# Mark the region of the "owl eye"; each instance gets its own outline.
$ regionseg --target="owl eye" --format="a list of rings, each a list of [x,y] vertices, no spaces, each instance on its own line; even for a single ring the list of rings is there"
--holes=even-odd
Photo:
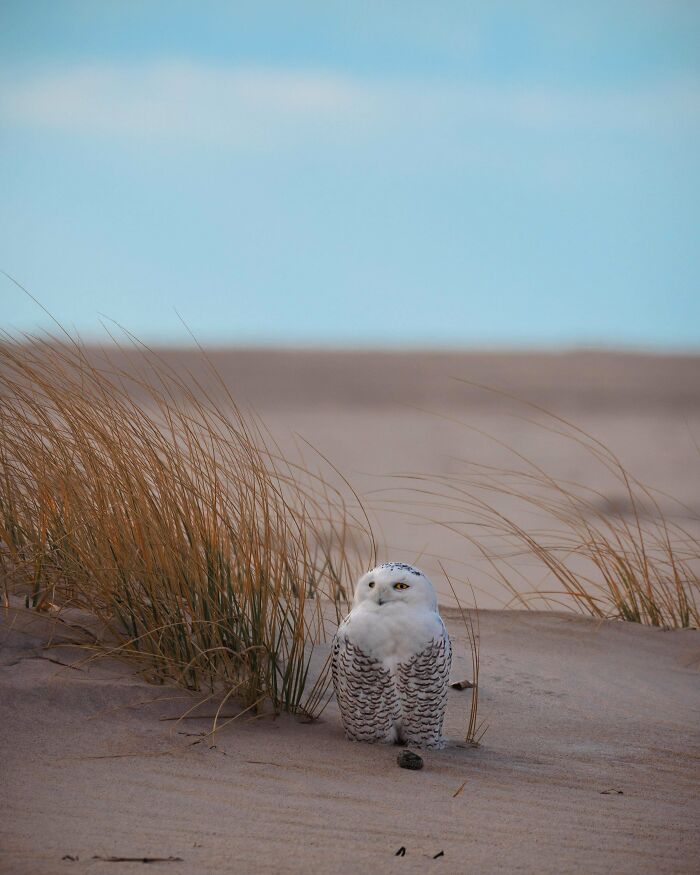
[[[368,581],[368,586],[370,589],[374,588],[375,584],[375,582],[374,581],[370,581],[369,583]]]
[[[398,582],[393,585],[394,590],[404,590],[409,588],[408,584],[402,582]]]

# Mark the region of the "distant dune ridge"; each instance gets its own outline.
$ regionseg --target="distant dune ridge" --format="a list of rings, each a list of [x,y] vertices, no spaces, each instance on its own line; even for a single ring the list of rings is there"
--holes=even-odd
[[[500,607],[510,599],[480,554],[462,538],[427,519],[441,516],[434,508],[417,506],[417,496],[389,474],[434,475],[448,479],[464,472],[465,463],[523,469],[522,455],[555,477],[585,485],[600,492],[590,500],[604,511],[632,512],[624,486],[574,440],[555,433],[568,428],[541,412],[539,407],[576,425],[613,451],[631,474],[660,492],[654,496],[665,515],[697,536],[700,528],[700,356],[651,354],[599,350],[558,352],[319,350],[314,349],[206,349],[206,357],[194,349],[157,349],[158,355],[178,372],[185,370],[215,392],[214,369],[237,400],[260,414],[284,452],[294,456],[302,439],[323,453],[355,486],[374,515],[382,558],[397,558],[423,566],[448,602],[450,591],[441,569],[444,565],[463,597],[470,600],[473,586],[482,607]],[[541,568],[515,556],[513,582],[518,591],[553,588]],[[525,524],[542,526],[542,520],[525,518],[516,502],[503,499],[500,508]],[[130,350],[114,361],[137,363],[139,355]]]
[[[388,476],[399,474],[434,476],[448,482],[475,465],[523,470],[526,458],[551,476],[596,490],[590,504],[604,512],[633,513],[627,489],[589,452],[583,451],[578,436],[566,438],[556,432],[570,431],[559,419],[548,417],[540,408],[577,426],[615,454],[629,473],[654,489],[659,508],[676,524],[700,536],[700,355],[668,355],[596,350],[561,352],[288,349],[274,348],[153,348],[163,367],[187,378],[225,404],[225,388],[237,403],[259,415],[285,455],[312,461],[314,447],[348,478],[371,512],[382,559],[399,558],[423,567],[448,602],[450,590],[441,571],[444,565],[462,597],[471,599],[472,586],[482,607],[502,607],[511,597],[474,546],[432,519],[455,521],[410,491],[433,486]],[[104,362],[104,349],[114,367],[139,378],[151,353],[126,340],[121,348],[85,347],[89,361]],[[551,588],[543,569],[514,556],[513,586],[520,592]],[[531,527],[551,523],[525,515],[517,502],[502,497],[498,508]],[[144,396],[136,380],[127,387],[137,399]],[[357,542],[359,561],[367,545]],[[472,517],[462,510],[459,524]]]
[[[700,406],[700,355],[669,355],[599,350],[545,353],[537,352],[386,350],[285,349],[273,348],[206,348],[206,355],[237,398],[261,410],[279,407],[303,408],[328,406],[373,408],[409,404],[501,406],[504,399],[489,395],[466,381],[503,390],[521,399],[547,405],[583,406],[592,409],[669,408],[697,411]],[[186,369],[210,386],[212,377],[198,349],[155,347],[158,353],[169,366]],[[111,350],[115,362],[123,363],[124,357]],[[132,349],[127,358],[138,361]]]

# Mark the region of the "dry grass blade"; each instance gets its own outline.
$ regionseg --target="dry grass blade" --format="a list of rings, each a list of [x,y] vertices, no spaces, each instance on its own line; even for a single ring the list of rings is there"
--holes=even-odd
[[[441,569],[448,583],[461,615],[465,630],[470,651],[472,666],[471,698],[469,715],[465,737],[467,743],[477,746],[489,727],[484,721],[478,722],[479,688],[480,660],[480,641],[479,618],[473,591],[472,596],[474,603],[474,609],[466,613],[458,596],[451,580],[440,562]],[[476,629],[474,623],[473,614],[476,618]]]
[[[442,516],[440,524],[464,537],[489,565],[491,578],[505,587],[516,601],[528,608],[531,598],[561,607],[573,604],[577,610],[601,618],[607,617],[671,628],[700,626],[699,592],[700,540],[664,512],[657,493],[633,476],[604,444],[570,422],[533,405],[540,418],[535,424],[576,446],[595,460],[601,475],[622,498],[612,503],[601,490],[554,476],[507,444],[489,437],[518,460],[518,468],[508,469],[462,461],[461,472],[445,477],[409,476],[410,486],[424,508],[438,509]],[[549,583],[524,592],[522,584],[533,578],[532,558],[538,576]],[[516,569],[514,559],[529,559],[529,580]],[[483,435],[481,431],[463,423],[465,427]]]
[[[166,366],[154,352],[136,344],[129,370],[115,365],[106,351],[98,359],[76,343],[25,337],[22,342],[6,337],[0,348],[0,560],[6,592],[24,593],[27,606],[69,605],[96,614],[106,630],[100,644],[124,656],[147,661],[157,674],[193,690],[232,690],[245,707],[312,713],[318,707],[323,679],[307,690],[312,645],[325,637],[321,601],[327,597],[341,609],[345,599],[344,581],[355,576],[347,543],[368,533],[361,514],[353,513],[339,488],[281,457],[254,418],[243,415],[222,383],[216,393]]]

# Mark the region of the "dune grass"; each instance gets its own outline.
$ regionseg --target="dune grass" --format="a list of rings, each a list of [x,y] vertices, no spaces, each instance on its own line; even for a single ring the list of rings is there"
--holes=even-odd
[[[221,382],[216,396],[193,378],[170,370],[155,354],[137,345],[128,371],[113,364],[107,352],[96,358],[71,339],[6,338],[0,346],[0,560],[7,593],[24,593],[28,607],[56,611],[72,607],[87,610],[103,624],[102,647],[123,656],[135,656],[155,677],[213,694],[223,689],[248,709],[299,712],[314,716],[327,681],[324,673],[313,687],[308,682],[312,648],[324,638],[323,601],[341,611],[347,600],[346,584],[356,578],[348,539],[366,538],[370,559],[374,549],[369,524],[324,477],[284,460],[259,422],[241,412]]]
[[[607,486],[604,492],[589,485],[555,477],[543,467],[491,435],[487,436],[511,454],[517,462],[513,468],[499,468],[461,459],[458,473],[442,476],[410,475],[408,490],[421,495],[420,503],[441,513],[440,524],[461,535],[487,564],[489,577],[509,594],[508,606],[546,606],[572,608],[597,618],[612,618],[666,628],[700,627],[700,540],[670,516],[668,507],[692,519],[695,513],[667,495],[658,493],[631,474],[613,450],[575,424],[535,404],[527,405],[537,418],[522,418],[593,457]],[[534,579],[543,581],[533,588]]]
[[[441,569],[448,583],[463,624],[470,653],[472,668],[471,690],[470,705],[465,734],[465,742],[477,748],[488,729],[488,725],[485,720],[479,721],[480,662],[480,632],[479,613],[473,589],[472,590],[473,608],[466,611],[445,568],[441,565]]]

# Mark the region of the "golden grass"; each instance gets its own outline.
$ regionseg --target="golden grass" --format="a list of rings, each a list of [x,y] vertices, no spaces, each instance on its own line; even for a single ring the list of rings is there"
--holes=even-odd
[[[575,442],[581,451],[593,457],[607,486],[605,493],[591,486],[559,478],[492,435],[487,436],[517,458],[517,466],[508,470],[473,462],[462,461],[461,472],[442,477],[410,476],[409,490],[421,495],[422,506],[434,508],[442,515],[441,524],[465,538],[488,565],[490,578],[510,593],[510,602],[529,608],[534,604],[573,608],[598,618],[613,618],[667,628],[700,627],[699,595],[700,542],[697,536],[669,517],[661,502],[693,519],[693,512],[636,479],[606,445],[574,424],[534,404],[528,404],[538,415],[537,425],[562,440]],[[531,582],[534,576],[546,582],[532,589]],[[621,497],[613,502],[607,497],[611,492]]]
[[[177,374],[142,345],[129,372],[114,366],[106,352],[96,360],[74,341],[8,337],[0,346],[0,559],[6,591],[25,593],[27,604],[39,609],[78,607],[98,617],[104,628],[103,647],[145,662],[156,676],[211,694],[224,689],[249,709],[315,713],[328,682],[324,673],[309,690],[309,667],[313,645],[324,638],[323,598],[328,598],[338,611],[346,601],[345,582],[355,578],[348,544],[361,530],[372,553],[374,545],[366,518],[352,513],[339,488],[331,488],[328,479],[285,461],[257,421],[243,414],[220,382],[215,396],[190,376]]]
[[[478,747],[488,728],[488,724],[484,721],[479,721],[478,716],[480,681],[480,632],[479,613],[473,590],[472,595],[474,606],[472,610],[466,612],[450,578],[441,564],[441,569],[448,583],[462,620],[464,626],[472,664],[472,671],[470,707],[465,736],[465,742],[474,746]]]

